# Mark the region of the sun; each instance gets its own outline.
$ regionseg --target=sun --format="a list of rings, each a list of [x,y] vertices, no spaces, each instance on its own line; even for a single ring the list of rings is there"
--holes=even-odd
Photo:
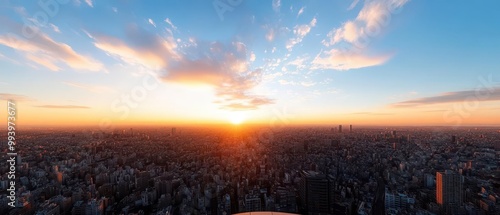
[[[228,114],[228,118],[229,122],[235,125],[238,125],[242,123],[246,120],[247,117],[245,113],[241,112],[232,112]]]

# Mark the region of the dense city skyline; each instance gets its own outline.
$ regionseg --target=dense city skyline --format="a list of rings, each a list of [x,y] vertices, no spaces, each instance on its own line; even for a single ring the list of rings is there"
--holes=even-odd
[[[334,125],[338,124],[373,125],[486,126],[499,125],[500,83],[499,71],[500,27],[497,1],[457,1],[452,4],[444,1],[374,0],[296,2],[275,0],[264,3],[252,1],[159,1],[154,3],[78,0],[74,1],[48,1],[56,4],[33,4],[15,1],[3,1],[1,6],[0,49],[0,100],[16,100],[19,109],[18,126],[97,126],[111,123],[116,126],[145,125],[240,124]],[[0,118],[8,117],[4,111],[0,111]],[[4,101],[0,107],[6,109]]]

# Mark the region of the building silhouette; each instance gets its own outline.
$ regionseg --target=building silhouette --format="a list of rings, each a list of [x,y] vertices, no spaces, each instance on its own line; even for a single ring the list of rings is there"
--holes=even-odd
[[[299,190],[299,194],[302,212],[302,214],[329,214],[333,196],[331,196],[331,178],[330,178],[323,174],[315,171],[300,171],[301,179]]]

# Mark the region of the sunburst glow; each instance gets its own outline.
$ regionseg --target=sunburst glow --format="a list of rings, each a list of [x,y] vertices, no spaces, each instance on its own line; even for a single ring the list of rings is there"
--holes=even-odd
[[[229,122],[235,125],[238,125],[242,123],[247,119],[247,115],[243,112],[231,112],[228,116],[228,118]]]

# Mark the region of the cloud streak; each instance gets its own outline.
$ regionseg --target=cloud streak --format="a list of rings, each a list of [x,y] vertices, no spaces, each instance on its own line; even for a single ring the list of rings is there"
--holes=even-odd
[[[4,93],[0,93],[0,100],[10,100],[18,102],[24,102],[33,101],[35,100],[27,96],[23,95],[16,94]]]
[[[64,65],[64,64],[73,69],[88,71],[104,71],[104,66],[99,62],[90,57],[85,56],[78,53],[69,45],[64,43],[58,42],[54,40],[39,30],[37,35],[30,39],[17,36],[18,35],[22,35],[22,24],[3,18],[2,21],[6,22],[7,27],[17,34],[0,35],[0,44],[11,48],[23,54],[28,59],[35,63],[56,72],[62,69],[59,65]]]
[[[451,92],[444,93],[440,95],[427,97],[399,102],[390,105],[393,107],[400,108],[410,107],[414,107],[426,105],[432,105],[450,103],[470,101],[487,101],[500,101],[500,87],[492,87],[490,88],[482,89]]]
[[[39,106],[33,106],[35,107],[42,108],[59,109],[90,109],[90,107],[86,106],[67,105],[41,105]]]
[[[63,84],[77,88],[85,90],[90,92],[97,93],[107,93],[116,92],[113,89],[105,86],[100,86],[88,85],[79,83],[71,82],[62,82]]]
[[[313,65],[312,69],[324,69],[345,70],[356,69],[374,66],[380,65],[388,61],[391,57],[391,55],[372,56],[366,55],[362,53],[351,52],[347,50],[332,49],[324,52],[316,56],[312,63]]]

